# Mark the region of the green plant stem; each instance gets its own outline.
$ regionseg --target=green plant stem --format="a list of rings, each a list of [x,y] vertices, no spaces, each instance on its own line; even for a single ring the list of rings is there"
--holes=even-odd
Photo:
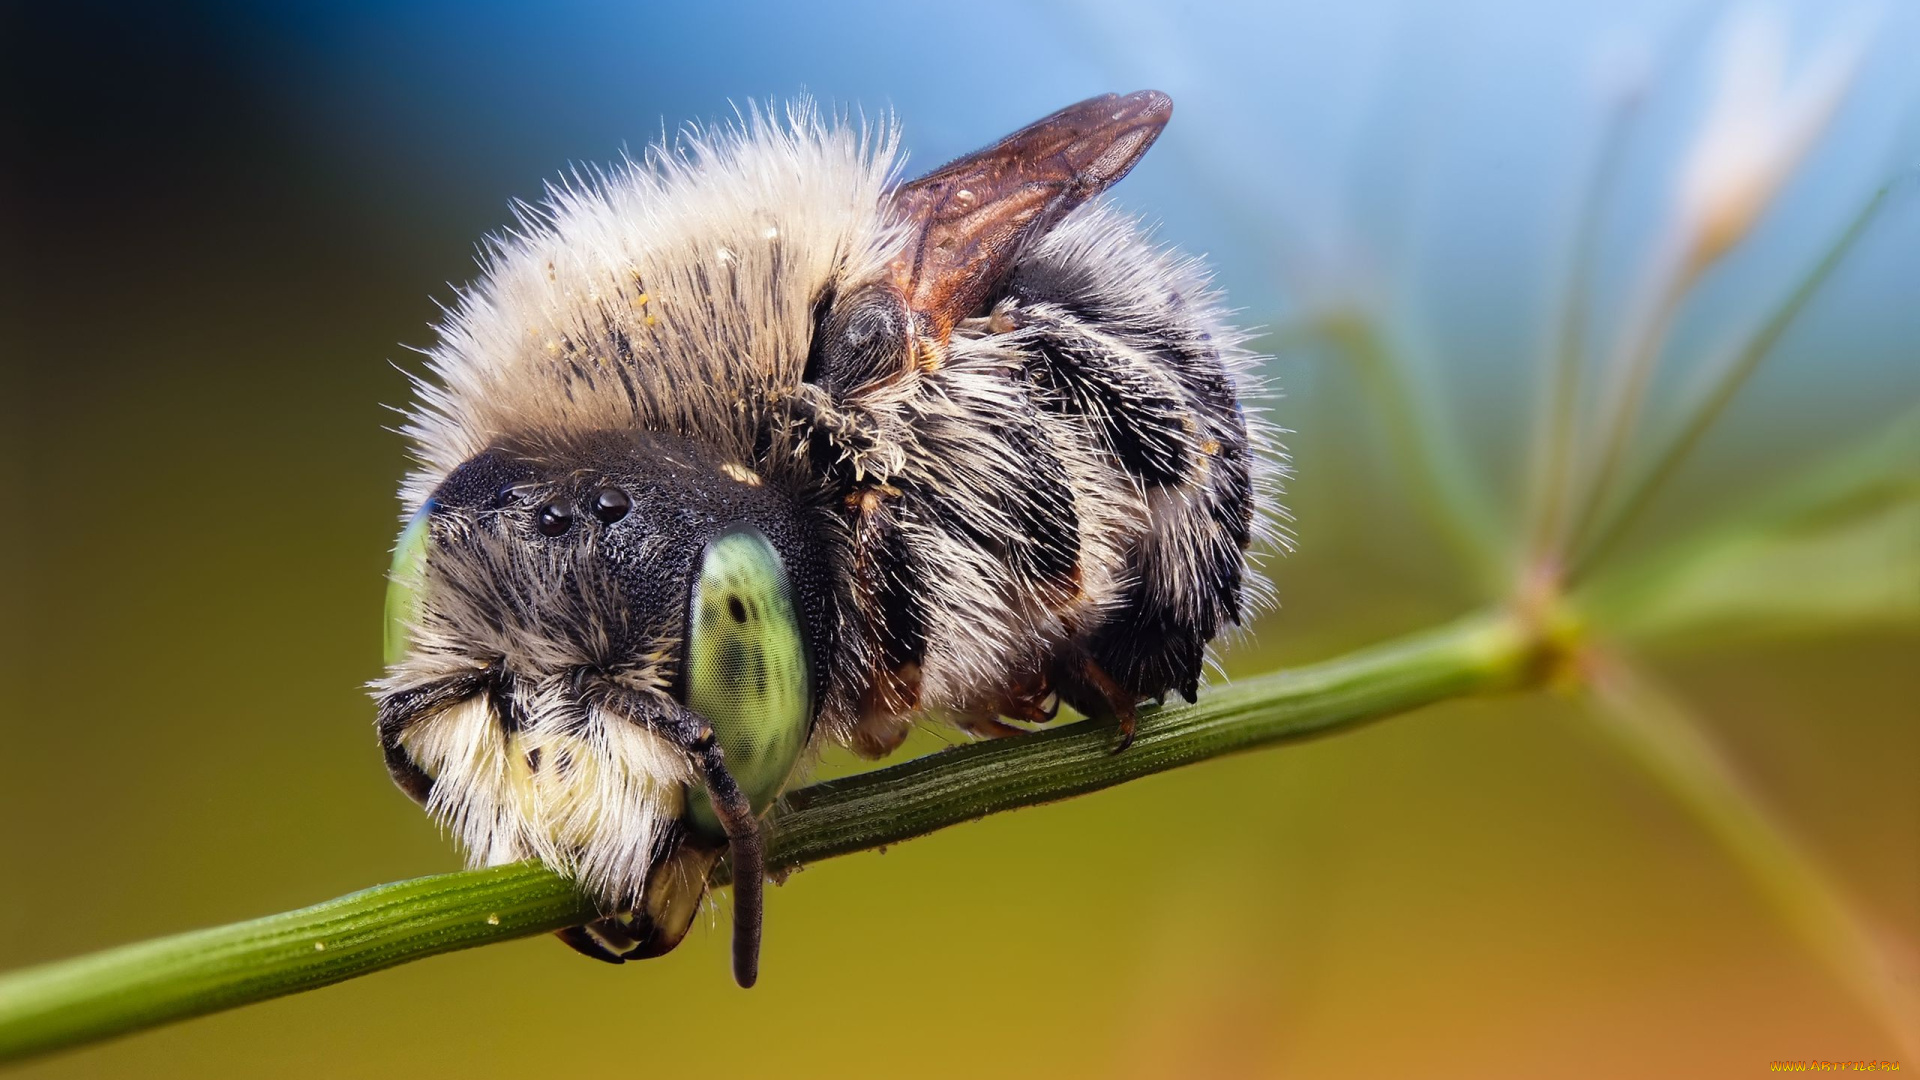
[[[1622,506],[1597,533],[1597,538],[1572,556],[1568,579],[1577,580],[1604,558],[1626,534],[1715,423],[1765,357],[1869,229],[1897,187],[1898,182],[1881,186],[1866,202],[1798,284],[1765,321],[1755,335],[1732,354],[1683,412],[1681,430],[1656,453],[1654,462],[1631,487]]]
[[[423,957],[543,932],[593,918],[595,910],[564,879],[538,864],[517,864],[498,868],[425,877],[383,885],[287,913],[133,944],[17,972],[0,979],[0,1061],[17,1059],[339,982]]]
[[[1624,95],[1610,110],[1594,157],[1593,170],[1578,211],[1558,320],[1553,362],[1534,439],[1534,476],[1528,504],[1527,566],[1533,567],[1546,557],[1558,558],[1564,551],[1566,505],[1572,484],[1577,436],[1579,390],[1587,353],[1586,339],[1591,325],[1593,283],[1598,265],[1602,227],[1613,198],[1640,97]]]
[[[1408,480],[1407,489],[1424,516],[1472,575],[1481,595],[1500,595],[1510,583],[1503,560],[1507,549],[1494,530],[1498,519],[1451,429],[1445,425],[1443,407],[1437,394],[1418,392],[1409,365],[1384,337],[1382,328],[1364,312],[1346,312],[1329,319],[1322,329],[1328,340],[1352,361],[1361,377],[1362,385],[1379,409],[1379,423],[1394,463]]]
[[[1647,279],[1659,283],[1641,303],[1645,313],[1629,320],[1629,329],[1607,366],[1611,384],[1596,419],[1598,444],[1592,451],[1586,477],[1574,501],[1572,524],[1565,534],[1563,556],[1579,547],[1613,494],[1613,485],[1631,447],[1631,438],[1639,424],[1646,394],[1667,345],[1670,330],[1690,292],[1712,263],[1694,258],[1691,247],[1680,249],[1679,254],[1655,257],[1656,270],[1650,271]]]
[[[1328,734],[1444,699],[1523,685],[1539,670],[1534,641],[1514,619],[1490,613],[1318,664],[1213,688],[1195,705],[1146,710],[1132,748],[1115,755],[1110,725],[1089,723],[950,749],[894,767],[803,788],[784,799],[770,821],[769,868],[776,873],[819,860],[909,839],[994,813],[1068,798],[1220,755]],[[528,936],[582,923],[597,913],[568,880],[537,864],[524,863],[387,884],[284,914],[130,945],[0,976],[0,1061],[18,1059],[331,984],[432,955]]]

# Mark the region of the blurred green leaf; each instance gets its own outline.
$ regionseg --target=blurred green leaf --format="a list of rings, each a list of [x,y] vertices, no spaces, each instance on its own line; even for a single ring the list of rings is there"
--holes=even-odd
[[[1920,625],[1920,410],[1915,408],[1881,432],[1785,484],[1753,510],[1598,581],[1576,597],[1582,611],[1609,634],[1638,640],[1711,638],[1717,644],[1760,637],[1817,635],[1847,630]]]
[[[1605,491],[1595,491],[1595,501],[1585,508],[1594,532],[1587,544],[1575,539],[1574,579],[1601,562],[1628,533],[1722,415],[1732,401],[1804,309],[1820,292],[1857,244],[1871,229],[1896,192],[1910,187],[1916,173],[1910,169],[1876,190],[1784,299],[1772,311],[1750,338],[1716,363],[1679,412],[1681,421],[1677,430],[1654,455],[1651,464],[1620,498],[1618,509],[1609,516],[1603,514]]]

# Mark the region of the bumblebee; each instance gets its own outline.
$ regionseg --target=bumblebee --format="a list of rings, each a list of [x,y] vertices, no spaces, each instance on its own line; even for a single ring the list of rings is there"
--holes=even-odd
[[[986,737],[1053,719],[1060,704],[1113,724],[1123,749],[1142,701],[1196,693],[1211,642],[1267,599],[1248,557],[1264,534],[1276,451],[1256,410],[1254,363],[1198,262],[1155,246],[1137,223],[1097,198],[1148,150],[1172,114],[1167,95],[1146,91],[1084,100],[918,179],[896,184],[897,135],[822,119],[807,103],[651,148],[641,159],[557,186],[484,249],[482,277],[447,310],[405,426],[417,460],[401,491],[407,517],[390,576],[386,676],[375,684],[378,736],[394,781],[457,837],[478,866],[535,858],[574,878],[606,914],[560,936],[579,951],[614,962],[666,953],[689,931],[720,856],[732,859],[735,979],[745,987],[757,978],[764,872],[762,816],[820,748],[838,744],[880,758],[923,716]]]

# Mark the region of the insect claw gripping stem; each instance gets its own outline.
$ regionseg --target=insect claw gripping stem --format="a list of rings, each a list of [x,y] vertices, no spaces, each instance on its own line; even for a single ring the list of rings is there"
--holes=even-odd
[[[1110,752],[1116,755],[1124,752],[1131,747],[1135,738],[1137,726],[1137,711],[1135,705],[1129,702],[1115,707],[1115,717],[1120,737]]]
[[[1125,751],[1133,744],[1137,728],[1137,697],[1120,687],[1098,663],[1089,657],[1082,662],[1080,672],[1086,683],[1100,695],[1119,729],[1119,740],[1109,753],[1117,755]]]

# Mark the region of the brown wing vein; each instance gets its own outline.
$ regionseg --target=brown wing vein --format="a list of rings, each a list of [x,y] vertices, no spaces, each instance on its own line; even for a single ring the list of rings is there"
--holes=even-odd
[[[958,321],[976,314],[1005,277],[1023,244],[1048,230],[1069,212],[1122,178],[1153,143],[1171,115],[1171,99],[1155,90],[1124,95],[1105,95],[1067,107],[982,150],[959,159],[895,190],[892,205],[899,219],[921,225],[906,254],[894,264],[895,283],[907,299],[922,333],[944,340]]]

